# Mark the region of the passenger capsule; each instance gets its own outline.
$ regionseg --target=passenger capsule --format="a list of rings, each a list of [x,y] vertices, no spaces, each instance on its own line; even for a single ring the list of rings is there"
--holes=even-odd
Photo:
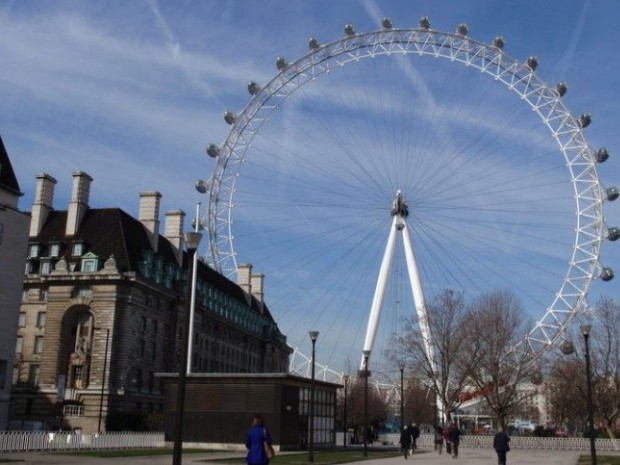
[[[606,161],[609,157],[609,153],[607,149],[605,148],[600,148],[596,153],[596,160],[598,163],[602,163]]]
[[[320,44],[318,40],[315,38],[310,38],[308,42],[308,46],[310,50],[316,50],[320,48]]]
[[[425,29],[425,30],[430,29],[431,24],[429,18],[425,16],[420,19],[419,24],[420,28]]]
[[[202,179],[200,179],[195,182],[195,188],[197,192],[203,194],[207,192],[207,189],[208,185],[206,181]]]
[[[468,34],[468,28],[467,24],[463,23],[462,23],[458,25],[457,30],[457,34],[461,35],[462,36],[467,36]]]
[[[559,97],[563,97],[566,94],[567,90],[567,86],[565,82],[559,82],[555,87],[555,91]]]
[[[254,81],[250,81],[248,84],[247,88],[249,93],[253,96],[257,94],[260,90],[260,86],[255,82]]]
[[[543,375],[541,371],[539,370],[535,370],[531,373],[530,380],[534,385],[541,385],[543,381]]]
[[[570,355],[574,353],[575,351],[574,345],[570,340],[566,339],[561,343],[560,347],[560,351],[565,355]]]
[[[227,124],[232,125],[234,124],[236,119],[236,115],[232,112],[230,111],[226,111],[224,114],[224,119]]]
[[[210,143],[212,144],[208,144],[206,151],[207,153],[210,157],[215,158],[219,155],[220,151],[219,147],[217,145]]]
[[[614,273],[613,269],[606,267],[604,267],[601,272],[600,276],[601,280],[606,281],[604,282],[611,281],[614,277]]]
[[[610,229],[609,227],[607,238],[611,241],[615,241],[619,239],[620,237],[620,228],[618,227],[611,227]]]
[[[606,189],[607,200],[612,201],[616,200],[617,199],[619,195],[618,188],[614,186],[611,187]]]
[[[503,50],[505,43],[503,37],[499,36],[493,40],[493,46],[500,50]]]
[[[533,56],[531,56],[527,59],[526,63],[528,67],[529,68],[533,71],[535,71],[538,65],[538,62],[537,57]]]
[[[393,27],[391,19],[387,17],[386,17],[382,19],[381,24],[381,25],[384,30],[391,30]]]
[[[281,57],[277,57],[276,62],[276,66],[279,71],[285,70],[288,65],[288,64],[285,58]]]
[[[584,113],[579,117],[578,122],[579,127],[583,129],[590,125],[591,121],[591,115],[588,113]]]
[[[344,32],[347,37],[351,37],[355,36],[355,31],[354,27],[350,24],[348,24],[344,26]]]

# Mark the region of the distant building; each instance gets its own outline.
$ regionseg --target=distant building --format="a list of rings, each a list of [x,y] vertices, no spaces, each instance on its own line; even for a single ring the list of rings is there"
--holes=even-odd
[[[15,369],[11,419],[45,421],[53,428],[79,428],[85,431],[144,428],[146,422],[156,427],[163,417],[163,383],[154,373],[178,371],[187,284],[188,257],[184,250],[183,238],[185,213],[180,210],[166,211],[164,233],[160,234],[159,223],[160,193],[141,192],[138,220],[118,208],[92,209],[88,206],[91,177],[83,172],[74,172],[71,198],[67,210],[57,212],[52,206],[55,179],[46,174],[39,175],[31,222],[18,336],[19,361]],[[262,299],[264,277],[252,273],[249,265],[240,268],[238,286],[199,261],[193,353],[194,371],[232,373],[286,372],[291,351]]]
[[[18,323],[19,312],[23,275],[23,264],[26,254],[28,226],[30,218],[28,214],[18,210],[18,199],[22,195],[9,158],[1,138],[0,139],[0,313],[3,323],[0,330],[0,430],[6,429],[11,386],[11,376],[16,345],[16,336],[15,329]]]

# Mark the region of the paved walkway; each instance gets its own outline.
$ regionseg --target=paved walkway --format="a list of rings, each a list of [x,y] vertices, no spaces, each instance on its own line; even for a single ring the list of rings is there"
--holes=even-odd
[[[1,459],[15,458],[21,465],[104,465],[170,465],[172,461],[172,455],[160,456],[149,456],[114,458],[96,458],[80,456],[43,453],[9,453],[0,455]],[[492,450],[484,449],[462,449],[459,453],[459,457],[455,460],[444,452],[441,456],[433,451],[418,453],[406,460],[402,457],[364,461],[363,465],[408,465],[427,464],[492,465],[497,464],[496,454]],[[580,452],[555,451],[514,450],[508,453],[507,465],[576,465]],[[204,465],[208,459],[211,463],[219,457],[229,458],[235,455],[230,453],[219,454],[214,452],[202,454],[183,454],[183,465]],[[356,462],[359,465],[363,462]]]

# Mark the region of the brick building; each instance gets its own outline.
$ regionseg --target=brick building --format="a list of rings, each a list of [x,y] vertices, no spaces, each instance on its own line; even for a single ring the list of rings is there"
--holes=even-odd
[[[166,211],[163,236],[159,230],[160,193],[152,192],[140,193],[138,220],[118,208],[92,209],[88,206],[91,177],[83,172],[74,172],[71,198],[67,210],[53,210],[52,203],[56,180],[47,174],[37,176],[37,190],[32,208],[26,268],[18,331],[18,363],[15,368],[12,404],[12,419],[44,421],[52,428],[80,428],[86,431],[102,430],[106,427],[128,429],[148,420],[156,421],[163,410],[163,383],[155,377],[155,373],[178,371],[179,351],[187,288],[187,256],[183,245],[184,211]],[[247,265],[239,270],[240,284],[232,283],[199,260],[193,352],[194,371],[232,373],[286,372],[291,351],[262,299],[263,277]]]
[[[23,269],[21,265],[26,255],[28,224],[30,219],[28,214],[18,210],[18,199],[22,195],[9,158],[1,138],[0,139],[0,314],[4,323],[0,330],[0,429],[6,429],[9,402],[11,389],[11,372],[14,358],[16,339],[15,329],[18,320],[23,274]]]

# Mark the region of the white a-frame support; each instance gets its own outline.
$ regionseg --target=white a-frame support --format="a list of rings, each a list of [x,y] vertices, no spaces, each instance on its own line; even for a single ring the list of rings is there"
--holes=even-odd
[[[370,313],[363,351],[371,352],[376,334],[379,318],[382,308],[387,284],[392,262],[397,233],[402,233],[403,243],[405,251],[407,267],[409,278],[424,347],[433,375],[437,380],[436,361],[431,341],[431,334],[425,302],[414,252],[405,219],[408,215],[408,208],[400,191],[398,190],[391,213],[393,217],[392,224],[378,277]],[[441,416],[444,412],[442,404],[437,396],[436,401]],[[364,370],[364,357],[361,358],[360,370]]]

